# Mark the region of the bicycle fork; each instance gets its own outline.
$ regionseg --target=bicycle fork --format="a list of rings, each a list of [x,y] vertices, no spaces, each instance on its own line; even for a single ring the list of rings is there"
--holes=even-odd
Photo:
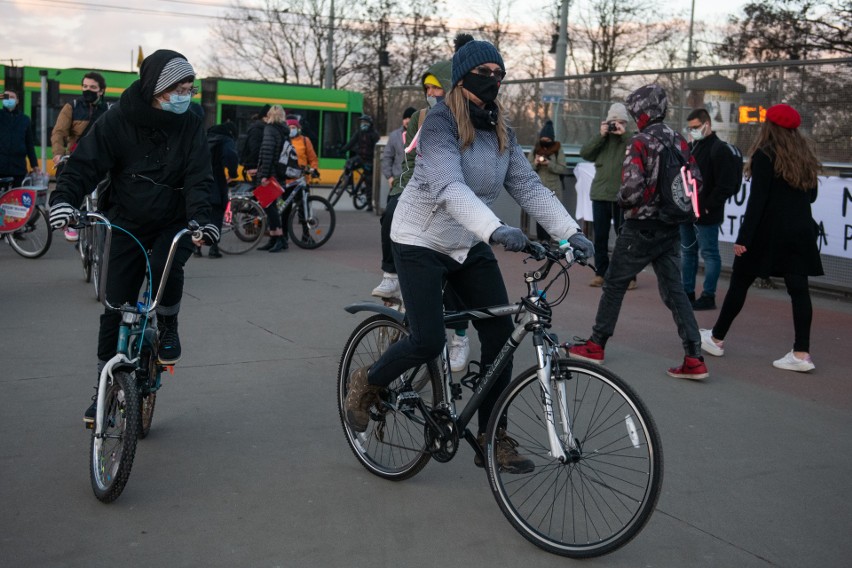
[[[542,342],[537,336],[534,340],[538,365],[537,376],[541,392],[542,402],[550,448],[549,455],[563,463],[569,460],[564,449],[566,445],[572,453],[579,450],[571,429],[570,418],[568,411],[568,393],[565,381],[556,381],[552,381],[552,370],[553,354],[551,349]],[[553,385],[556,382],[556,401],[562,435],[558,432],[554,412],[554,398]]]

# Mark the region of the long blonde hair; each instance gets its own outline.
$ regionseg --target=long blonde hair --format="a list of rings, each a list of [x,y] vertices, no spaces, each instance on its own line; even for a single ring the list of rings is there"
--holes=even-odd
[[[280,105],[272,105],[266,115],[266,124],[277,124],[284,123],[286,119],[286,113]]]
[[[446,103],[453,115],[457,124],[462,151],[472,144],[475,137],[475,130],[470,117],[470,110],[468,104],[468,100],[461,91],[463,87],[456,85],[451,90],[446,98]],[[507,119],[503,108],[499,101],[495,101],[498,111],[498,119],[496,127],[496,133],[498,141],[498,147],[500,154],[508,147],[509,137]]]
[[[753,157],[757,150],[761,150],[769,155],[773,161],[774,173],[785,180],[792,187],[803,190],[808,190],[817,186],[817,178],[821,165],[816,156],[812,141],[801,133],[798,129],[787,129],[766,120],[762,126],[749,152],[749,156]],[[751,158],[744,168],[745,177],[751,178]]]

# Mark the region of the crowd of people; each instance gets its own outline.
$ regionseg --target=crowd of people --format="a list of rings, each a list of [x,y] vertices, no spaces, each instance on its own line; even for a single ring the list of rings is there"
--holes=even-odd
[[[660,296],[673,317],[684,351],[683,362],[667,370],[675,378],[702,379],[710,376],[702,352],[722,357],[727,335],[755,278],[783,277],[792,303],[795,338],[791,352],[772,364],[781,369],[805,372],[814,368],[808,344],[812,313],[807,277],[822,274],[810,204],[815,200],[819,162],[801,130],[798,111],[781,103],[770,108],[744,167],[752,189],[737,241],[730,285],[713,329],[699,329],[694,310],[714,310],[721,267],[718,238],[726,200],[738,190],[743,172],[743,153],[718,137],[705,108],[688,114],[689,140],[666,124],[668,96],[660,85],[645,85],[610,107],[596,135],[581,148],[581,156],[595,164],[592,198],[594,236],[590,241],[564,207],[562,178],[569,173],[551,121],[544,124],[529,156],[522,150],[500,102],[500,86],[507,72],[502,55],[492,44],[459,33],[452,59],[435,62],[420,77],[425,105],[404,109],[399,127],[391,132],[381,158],[381,172],[391,188],[380,221],[382,279],[372,295],[404,301],[411,334],[394,343],[374,365],[354,370],[345,402],[346,420],[355,432],[367,428],[370,403],[402,372],[435,357],[448,343],[452,371],[464,370],[471,353],[466,323],[445,333],[442,311],[508,303],[508,297],[492,247],[521,252],[530,242],[523,230],[504,224],[489,207],[504,189],[536,221],[535,238],[541,241],[568,241],[578,254],[594,261],[596,272],[590,284],[602,290],[589,340],[565,347],[569,357],[602,364],[607,343],[614,334],[625,293],[637,287],[637,276],[649,263],[655,270]],[[176,257],[157,313],[161,364],[174,364],[182,357],[178,328],[185,263],[206,244],[209,258],[221,257],[217,247],[230,181],[242,165],[245,176],[259,184],[287,177],[279,157],[288,143],[307,173],[318,168],[317,154],[296,117],[277,105],[260,107],[238,153],[236,125],[228,122],[206,129],[192,101],[195,70],[182,54],[165,49],[154,52],[141,65],[139,77],[113,105],[105,102],[106,83],[97,72],[84,75],[81,97],[63,107],[51,138],[58,177],[50,199],[50,225],[75,240],[70,220],[86,194],[107,176],[110,184],[98,203],[111,219],[134,235],[114,234],[106,292],[112,303],[134,302],[146,270],[143,247],[150,250],[155,289],[173,235],[193,219],[200,224],[203,238],[183,243]],[[0,177],[11,176],[16,184],[37,164],[29,119],[19,109],[17,92],[6,90],[0,112]],[[662,217],[663,155],[675,152],[698,185],[698,216],[689,222],[674,225]],[[480,363],[487,368],[513,330],[509,316],[474,322],[481,346]],[[379,137],[370,115],[362,115],[358,129],[344,147],[370,167]],[[118,314],[107,309],[101,317],[97,354],[97,371],[115,353]],[[533,465],[517,453],[510,433],[502,430],[496,456],[504,470],[522,473]],[[269,241],[258,250],[276,253],[289,248],[275,204],[268,207]],[[483,436],[491,410],[512,372],[509,364],[480,409],[478,435]],[[705,263],[702,293],[695,298],[699,254]],[[617,235],[610,254],[610,233]],[[85,413],[91,421],[95,403]]]

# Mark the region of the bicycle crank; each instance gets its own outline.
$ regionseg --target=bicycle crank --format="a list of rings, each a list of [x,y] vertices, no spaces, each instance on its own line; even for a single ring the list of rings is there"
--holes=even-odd
[[[437,462],[445,463],[451,460],[457,452],[459,445],[459,438],[457,426],[455,420],[447,409],[432,409],[429,414],[430,420],[428,420],[425,426],[426,446],[428,451]],[[440,429],[436,430],[435,426]]]

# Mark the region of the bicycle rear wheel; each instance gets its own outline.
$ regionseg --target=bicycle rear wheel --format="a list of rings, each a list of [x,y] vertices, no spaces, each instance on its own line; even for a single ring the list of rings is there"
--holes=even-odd
[[[660,494],[663,470],[662,448],[657,428],[645,405],[628,385],[611,371],[589,363],[559,360],[554,362],[552,377],[553,421],[568,456],[565,464],[551,457],[543,405],[544,393],[538,381],[535,367],[526,370],[504,391],[494,408],[486,437],[486,465],[492,491],[501,509],[514,528],[533,544],[552,553],[577,558],[600,556],[616,550],[637,535],[652,514]],[[533,472],[518,475],[501,472],[494,453],[497,431],[505,425],[507,433],[518,442],[517,451],[535,463]],[[568,449],[562,421],[567,420],[576,443],[576,449]]]
[[[300,201],[294,204],[287,221],[288,233],[295,245],[306,249],[315,249],[326,243],[334,232],[336,221],[336,216],[333,206],[324,198],[317,196],[307,196],[307,216],[304,208],[304,204]]]
[[[252,199],[244,197],[232,197],[229,202],[229,209],[223,222],[219,245],[219,249],[225,254],[242,254],[255,248],[260,242],[266,229],[266,214],[257,202]]]
[[[52,241],[52,230],[49,224],[48,216],[45,210],[41,207],[37,207],[29,221],[24,226],[10,234],[6,235],[7,240],[16,253],[26,258],[37,258],[46,253],[50,246]]]
[[[112,381],[107,384],[103,412],[103,432],[101,438],[97,438],[93,429],[90,447],[90,474],[92,487],[96,498],[105,503],[112,502],[122,493],[130,474],[135,454],[140,416],[138,392],[134,379],[126,372],[115,372]]]
[[[156,384],[158,369],[157,359],[150,350],[144,350],[141,356],[141,360],[146,362],[146,369],[137,375],[139,389],[140,403],[140,424],[138,438],[142,439],[146,438],[150,431],[152,424],[155,407],[156,403],[157,393],[154,389]]]
[[[353,205],[356,210],[361,210],[368,206],[370,197],[367,192],[367,187],[363,177],[356,186],[353,192]]]
[[[388,391],[381,404],[375,405],[371,411],[371,420],[366,431],[362,433],[353,432],[345,420],[344,404],[352,372],[362,367],[372,365],[390,345],[409,334],[405,326],[385,315],[374,315],[359,324],[348,339],[340,362],[338,376],[338,406],[341,420],[348,444],[359,461],[370,473],[386,479],[399,481],[412,477],[423,469],[431,457],[425,450],[425,423],[418,410],[409,405],[399,403],[397,398],[408,375],[401,376],[388,386]],[[430,409],[443,398],[443,385],[436,365],[431,363],[421,367],[411,381],[412,388]]]

